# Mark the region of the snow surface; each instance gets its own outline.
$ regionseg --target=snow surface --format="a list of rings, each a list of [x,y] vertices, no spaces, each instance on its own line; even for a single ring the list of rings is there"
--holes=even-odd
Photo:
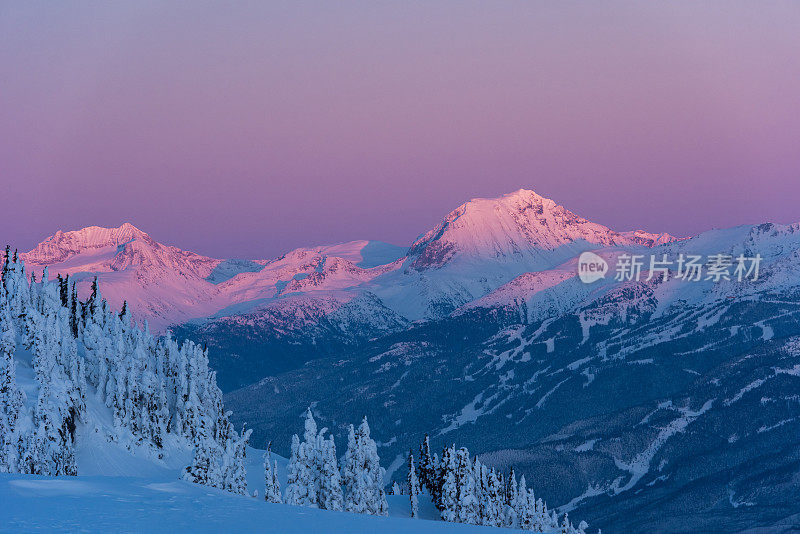
[[[0,474],[0,501],[3,506],[0,532],[27,532],[38,531],[61,532],[261,532],[300,533],[400,533],[499,532],[492,528],[413,519],[408,518],[408,499],[404,496],[388,496],[391,517],[386,518],[267,503],[263,499],[233,495],[214,488],[195,485],[172,476],[122,477],[84,476],[59,478],[30,475],[14,475]],[[430,515],[431,507],[428,502],[421,511]]]

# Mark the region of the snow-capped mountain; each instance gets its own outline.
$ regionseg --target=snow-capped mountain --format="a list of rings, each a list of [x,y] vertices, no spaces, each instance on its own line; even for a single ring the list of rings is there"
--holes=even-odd
[[[171,246],[162,245],[129,222],[117,228],[88,227],[78,231],[58,232],[29,252],[20,255],[30,270],[40,276],[44,267],[48,266],[51,277],[69,274],[77,284],[80,294],[86,294],[93,278],[97,275],[105,296],[113,306],[120,306],[125,299],[137,320],[148,320],[153,330],[160,331],[171,325],[209,317],[218,313],[229,314],[260,307],[267,302],[288,294],[333,292],[357,286],[392,268],[390,264],[400,256],[399,247],[372,241],[359,241],[332,246],[296,249],[274,260],[223,260],[206,257]],[[321,301],[330,302],[334,298],[326,294]]]
[[[562,247],[583,243],[599,246],[607,246],[636,244],[650,246],[675,241],[674,237],[667,234],[650,234],[640,230],[620,233],[585,219],[533,191],[522,189],[495,199],[477,198],[463,204],[448,214],[439,225],[418,238],[410,247],[409,256],[414,258],[412,266],[418,269],[441,268],[449,262],[491,260],[500,262],[525,261],[534,265],[549,257],[549,253]]]
[[[80,230],[67,232],[58,231],[31,251],[20,255],[30,270],[40,276],[44,266],[49,267],[51,278],[58,274],[71,275],[82,295],[88,294],[92,279],[97,276],[103,288],[104,295],[112,305],[119,307],[125,299],[138,320],[147,320],[157,329],[176,321],[184,321],[194,317],[193,309],[209,309],[210,303],[215,296],[212,285],[204,281],[222,261],[158,243],[147,234],[128,222],[117,228],[88,227]]]

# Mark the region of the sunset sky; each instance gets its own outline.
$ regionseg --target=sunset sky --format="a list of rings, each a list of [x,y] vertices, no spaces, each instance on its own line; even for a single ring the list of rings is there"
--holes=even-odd
[[[57,230],[132,222],[159,241],[216,257],[272,257],[296,246],[373,238],[405,246],[463,201],[528,187],[581,215],[619,230],[638,228],[681,235],[745,223],[800,222],[800,2],[486,2],[438,1],[290,2],[2,2],[0,16],[0,238],[26,250]]]

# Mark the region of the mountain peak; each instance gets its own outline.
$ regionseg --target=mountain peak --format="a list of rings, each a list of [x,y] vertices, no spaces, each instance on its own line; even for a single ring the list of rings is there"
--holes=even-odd
[[[518,190],[504,194],[498,197],[492,198],[488,198],[480,197],[471,199],[467,204],[474,202],[487,201],[493,201],[497,202],[505,200],[549,200],[541,195],[530,189],[520,188]]]
[[[33,264],[53,264],[62,262],[77,254],[91,250],[112,246],[119,246],[137,239],[151,245],[156,245],[150,236],[129,222],[125,222],[117,228],[109,228],[97,226],[90,226],[77,230],[64,232],[60,230],[40,243],[36,248],[23,255],[25,260]]]
[[[553,201],[531,190],[521,189],[496,198],[475,198],[463,204],[451,212],[433,229],[419,237],[409,249],[409,256],[417,256],[413,265],[417,268],[439,268],[456,257],[492,259],[520,258],[546,250],[554,250],[564,245],[578,241],[603,246],[630,244],[650,245],[674,239],[666,234],[660,241],[649,234],[645,236],[619,233],[599,224],[586,220]]]

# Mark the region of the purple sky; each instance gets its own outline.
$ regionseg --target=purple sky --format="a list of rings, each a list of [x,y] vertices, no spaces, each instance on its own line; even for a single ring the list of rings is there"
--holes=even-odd
[[[160,241],[217,257],[272,257],[292,247],[364,238],[406,244],[466,199],[531,188],[590,219],[620,230],[637,228],[683,234],[744,223],[800,221],[800,2],[467,2],[463,1],[411,2],[189,2],[2,2],[0,17],[0,238],[26,250],[55,230],[132,222]]]

